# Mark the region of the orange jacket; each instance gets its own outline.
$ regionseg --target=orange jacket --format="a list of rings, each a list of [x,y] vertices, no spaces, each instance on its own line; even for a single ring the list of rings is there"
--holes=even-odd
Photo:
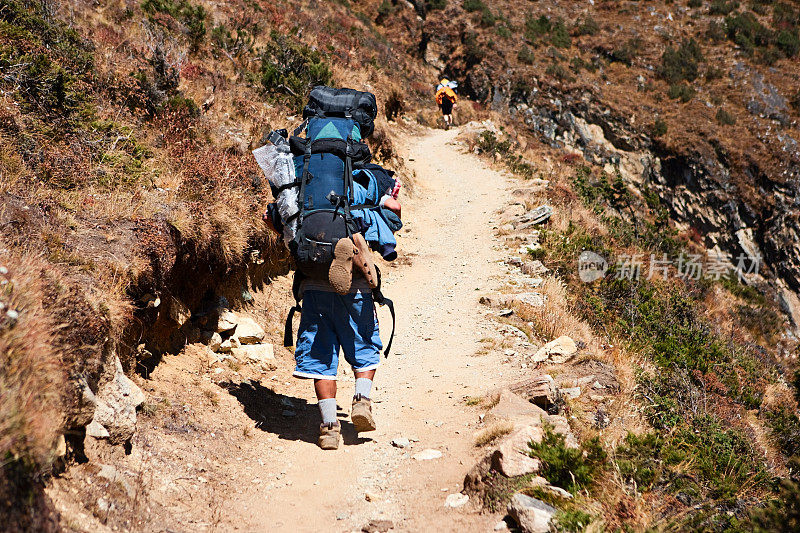
[[[435,98],[438,105],[442,104],[445,97],[453,103],[456,103],[458,98],[455,92],[449,87],[445,86],[440,89],[436,92]]]

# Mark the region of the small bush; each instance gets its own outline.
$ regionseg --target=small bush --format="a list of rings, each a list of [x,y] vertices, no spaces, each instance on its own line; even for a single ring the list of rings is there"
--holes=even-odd
[[[731,114],[724,110],[725,109],[720,108],[717,112],[715,117],[717,122],[721,125],[734,125],[736,122],[736,118]]]
[[[554,63],[547,67],[544,73],[558,80],[562,81],[571,82],[575,80],[575,79],[564,66],[559,63]]]
[[[291,37],[272,32],[271,40],[267,46],[261,53],[261,84],[267,95],[284,100],[291,108],[298,109],[303,105],[307,91],[316,85],[328,85],[332,78],[332,72],[324,55],[320,52],[300,43],[294,41]]]
[[[525,38],[532,42],[536,42],[541,37],[549,33],[552,26],[550,20],[547,16],[543,15],[536,17],[528,13],[525,20],[525,27],[524,34]]]
[[[495,134],[495,133],[490,130],[485,130],[479,135],[477,145],[479,152],[491,155],[497,153],[504,154],[508,153],[511,148],[511,141],[509,140],[500,141]]]
[[[672,84],[676,84],[684,80],[689,81],[693,81],[699,76],[699,68],[698,63],[704,60],[701,49],[698,43],[693,38],[685,41],[676,49],[668,46],[662,56],[662,63],[659,72],[662,78]]]
[[[472,66],[481,62],[486,54],[484,47],[479,44],[476,32],[468,32],[464,37],[464,41],[465,53],[464,51],[466,66]]]
[[[513,37],[513,33],[507,25],[503,24],[496,27],[496,31],[497,35],[505,39],[509,39]]]
[[[553,25],[550,31],[550,41],[552,45],[558,48],[569,48],[571,45],[571,37],[567,28],[562,19],[558,19]]]
[[[800,483],[793,479],[780,479],[778,497],[768,501],[764,507],[753,509],[744,529],[758,533],[773,533],[777,532],[788,533],[800,531]],[[793,472],[797,472],[800,465],[797,461],[793,461],[791,465]]]
[[[554,485],[565,489],[573,493],[592,484],[595,474],[605,463],[607,456],[596,437],[590,440],[578,449],[567,447],[563,435],[554,431],[553,426],[545,425],[542,441],[538,443],[531,441],[529,445],[529,455],[540,460],[543,464],[539,474]]]
[[[753,53],[755,47],[764,47],[768,46],[772,40],[772,31],[760,23],[753,13],[749,12],[745,12],[735,15],[726,17],[725,22],[726,33],[729,39],[740,47],[744,51],[749,54]]]
[[[657,118],[654,123],[651,131],[654,137],[659,137],[665,135],[668,130],[667,122],[660,118]]]
[[[688,85],[684,84],[674,84],[676,85],[671,85],[668,91],[668,96],[672,99],[679,99],[682,103],[686,103],[692,100],[695,96],[696,92],[694,88]]]
[[[425,6],[428,11],[432,11],[443,10],[447,7],[447,0],[425,0]]]
[[[777,34],[776,45],[781,52],[787,57],[792,58],[800,53],[800,38],[797,31],[783,30]]]
[[[599,25],[595,19],[590,15],[586,15],[584,18],[580,19],[575,26],[575,31],[577,35],[595,35],[599,33],[600,29]]]
[[[777,444],[780,450],[785,456],[789,457],[800,454],[800,418],[789,408],[782,406],[780,408],[767,412],[766,417],[767,424],[771,431],[771,435],[773,439]]]
[[[517,59],[521,62],[528,65],[533,65],[535,58],[535,56],[533,52],[528,46],[523,44],[519,51],[517,55]]]
[[[702,7],[703,2],[701,1],[703,0],[689,0],[687,6],[691,8],[695,8]]]
[[[630,66],[635,58],[640,52],[642,45],[642,40],[638,37],[634,37],[627,40],[624,44],[619,47],[614,49],[611,54],[611,59],[614,61],[620,62]]]
[[[727,15],[733,11],[739,8],[740,4],[738,1],[724,0],[713,0],[709,9],[709,14],[714,15]]]
[[[202,5],[194,5],[187,0],[144,0],[142,3],[142,9],[151,16],[158,13],[167,14],[182,24],[184,33],[187,37],[194,52],[198,49],[206,33],[205,21],[207,17],[205,9]],[[151,17],[154,21],[158,22],[157,18]]]

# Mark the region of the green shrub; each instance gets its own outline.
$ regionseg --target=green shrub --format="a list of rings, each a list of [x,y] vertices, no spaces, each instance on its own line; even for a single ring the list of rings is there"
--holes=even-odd
[[[709,9],[709,13],[712,15],[727,15],[733,11],[739,8],[740,4],[738,1],[720,0],[713,0]]]
[[[711,21],[705,33],[707,38],[711,40],[716,42],[720,42],[726,39],[726,30],[724,25],[719,23],[715,21]]]
[[[796,30],[791,31],[789,30],[783,30],[778,33],[776,40],[776,45],[786,57],[793,57],[800,53],[800,39]]]
[[[525,21],[524,37],[532,42],[536,42],[541,37],[549,33],[552,26],[550,20],[547,16],[542,15],[537,18],[530,14],[527,14]]]
[[[158,13],[166,14],[172,17],[183,25],[183,30],[189,40],[192,50],[196,51],[199,47],[206,33],[205,21],[207,17],[205,9],[202,5],[194,5],[187,0],[144,0],[141,5],[143,10],[147,13],[151,15]]]
[[[696,8],[701,7],[703,3],[702,0],[689,0],[687,6],[691,8]]]
[[[482,61],[486,54],[484,47],[479,44],[476,32],[467,32],[464,37],[464,44],[465,50],[464,55],[467,66],[476,65]]]
[[[535,58],[535,56],[533,52],[528,46],[523,44],[519,51],[517,55],[517,59],[521,62],[528,65],[533,65]]]
[[[793,479],[780,479],[777,498],[770,499],[764,507],[753,509],[744,530],[756,533],[791,533],[800,531],[800,483]],[[797,472],[800,465],[796,460],[791,465],[793,471]]]
[[[280,98],[293,108],[299,110],[305,100],[306,93],[315,85],[326,85],[330,83],[332,77],[332,73],[325,56],[320,52],[295,41],[291,37],[279,34],[273,30],[270,42],[260,54],[261,60],[261,84],[266,94],[274,98]]]
[[[720,108],[717,112],[715,117],[717,122],[721,125],[734,125],[736,122],[736,118],[731,114],[724,110],[725,109]]]
[[[491,155],[497,153],[504,154],[508,153],[511,148],[511,141],[509,140],[500,141],[492,130],[485,130],[479,135],[477,145],[479,152]]]
[[[558,80],[567,82],[571,82],[575,80],[575,79],[563,65],[559,63],[554,63],[549,65],[544,73]]]
[[[575,26],[575,30],[578,35],[595,35],[599,33],[600,29],[599,25],[594,18],[590,15],[586,15],[586,16],[578,20]]]
[[[614,49],[611,53],[611,57],[612,61],[620,62],[630,66],[635,58],[639,53],[642,46],[642,40],[638,37],[634,37],[629,39],[622,45]]]
[[[447,5],[447,0],[425,0],[425,6],[428,11],[444,10]]]
[[[800,420],[796,413],[786,407],[782,407],[766,412],[766,418],[767,424],[770,428],[772,438],[777,444],[780,450],[785,456],[789,457],[800,454]]]
[[[675,431],[664,434],[651,433],[640,436],[629,434],[622,445],[617,448],[614,459],[622,477],[627,483],[634,484],[640,492],[648,492],[659,486],[671,493],[681,496],[681,500],[690,504],[710,498],[729,505],[735,503],[743,485],[766,487],[769,476],[763,465],[757,461],[758,454],[744,435],[737,430],[727,428],[719,421],[705,414],[689,420]]]
[[[587,527],[593,520],[593,516],[578,509],[565,509],[559,511],[553,520],[551,530],[557,533],[578,532],[586,531]]]
[[[528,445],[530,449],[529,455],[540,460],[542,464],[539,474],[552,484],[565,489],[574,494],[580,489],[590,486],[596,473],[604,464],[607,458],[607,454],[602,448],[597,437],[592,439],[577,449],[567,447],[563,435],[554,431],[553,426],[545,425],[542,441],[538,443],[531,441]]]
[[[726,32],[729,40],[741,47],[747,53],[751,55],[755,47],[764,47],[769,46],[773,38],[772,31],[760,23],[753,13],[749,12],[746,12],[726,17],[725,22]]]
[[[656,119],[651,130],[653,137],[659,137],[665,135],[668,130],[667,122],[660,118],[656,118]]]
[[[661,66],[659,72],[660,76],[671,84],[676,84],[683,80],[692,81],[698,77],[699,73],[699,68],[698,63],[704,60],[701,49],[698,43],[692,38],[684,41],[676,50],[670,46],[667,47],[662,56]]]
[[[682,103],[686,103],[692,100],[695,96],[696,92],[694,88],[686,84],[674,84],[669,87],[668,92],[668,96],[672,99],[679,99]]]
[[[558,19],[552,26],[550,33],[550,41],[552,45],[558,48],[569,48],[571,45],[571,37],[567,28],[562,19]]]
[[[509,39],[513,36],[513,32],[507,25],[503,24],[497,26],[495,32],[496,30],[497,35],[505,39]]]
[[[488,8],[482,0],[463,0],[463,9],[469,13],[475,12],[482,11]]]

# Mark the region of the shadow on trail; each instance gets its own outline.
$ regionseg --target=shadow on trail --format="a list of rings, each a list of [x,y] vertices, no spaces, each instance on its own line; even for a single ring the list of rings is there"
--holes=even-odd
[[[316,445],[319,434],[320,415],[316,405],[310,404],[304,399],[298,398],[277,393],[254,380],[246,380],[239,383],[230,381],[219,384],[242,404],[245,414],[255,422],[258,429],[274,434],[280,439],[307,442]],[[342,438],[345,445],[354,445],[372,441],[372,439],[359,436],[354,427],[347,419],[347,414],[339,407],[337,414],[342,426]]]

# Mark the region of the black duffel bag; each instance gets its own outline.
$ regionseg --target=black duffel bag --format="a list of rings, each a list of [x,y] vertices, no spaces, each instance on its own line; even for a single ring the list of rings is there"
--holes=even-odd
[[[308,105],[303,109],[303,118],[320,117],[350,117],[359,124],[362,138],[368,137],[374,130],[374,121],[377,115],[377,105],[375,95],[369,92],[357,91],[353,89],[336,89],[325,86],[317,86],[310,92]]]

